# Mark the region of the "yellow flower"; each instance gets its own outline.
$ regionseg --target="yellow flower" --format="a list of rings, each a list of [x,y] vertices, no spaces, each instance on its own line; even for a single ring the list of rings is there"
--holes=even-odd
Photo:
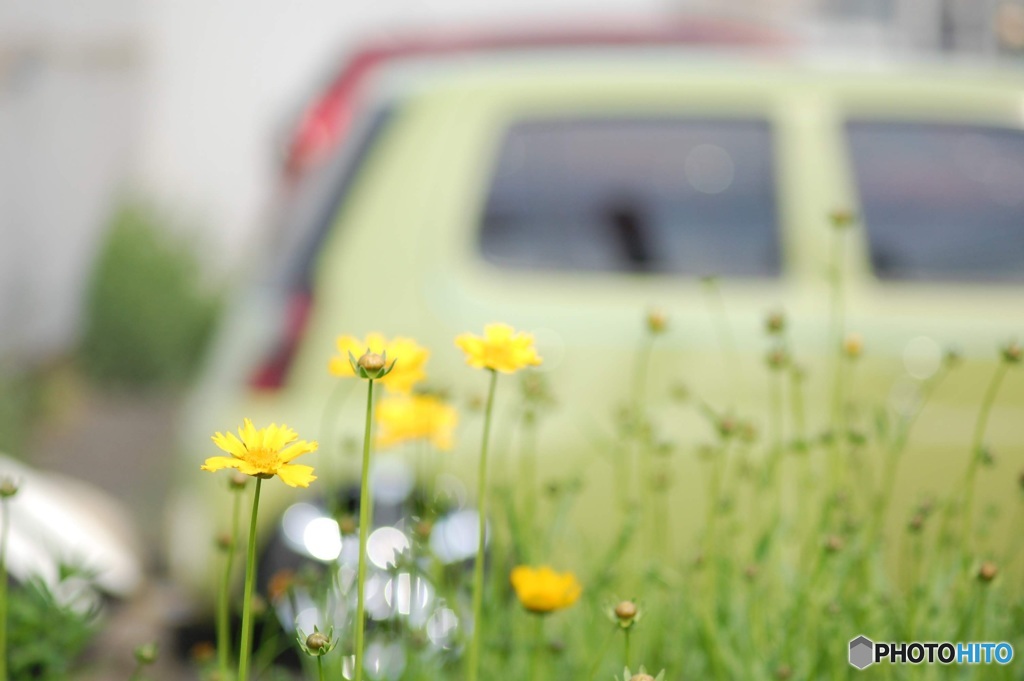
[[[395,361],[394,369],[379,381],[390,393],[409,394],[415,384],[426,377],[424,366],[429,356],[429,351],[416,343],[413,339],[397,337],[389,341],[381,333],[370,333],[364,341],[348,335],[341,336],[336,340],[340,355],[330,359],[329,370],[334,375],[344,377],[355,376],[349,361],[349,352],[358,359],[368,350],[381,355],[386,354],[388,365]]]
[[[571,606],[577,601],[583,589],[573,574],[569,572],[561,574],[546,566],[535,568],[527,566],[518,566],[511,571],[511,582],[518,598],[525,609],[533,613],[544,614]]]
[[[452,432],[457,423],[458,417],[455,409],[435,396],[429,395],[411,395],[413,396],[386,397],[379,402],[376,409],[376,422],[380,430],[377,440],[377,447],[386,447],[406,441],[421,439],[429,440],[438,449],[446,451],[452,449]]]
[[[219,456],[208,458],[200,469],[208,471],[215,471],[226,468],[236,468],[244,474],[261,478],[280,477],[283,482],[293,487],[307,487],[316,477],[311,466],[289,463],[300,455],[316,451],[319,443],[299,440],[296,432],[287,426],[272,424],[266,428],[256,429],[251,420],[245,418],[238,437],[229,432],[225,434],[218,432],[212,436],[213,442],[232,457]]]
[[[532,335],[516,331],[509,325],[500,323],[486,325],[483,338],[468,333],[459,335],[454,343],[467,354],[467,364],[476,368],[484,368],[507,373],[512,373],[528,366],[540,365],[542,361],[536,351]]]

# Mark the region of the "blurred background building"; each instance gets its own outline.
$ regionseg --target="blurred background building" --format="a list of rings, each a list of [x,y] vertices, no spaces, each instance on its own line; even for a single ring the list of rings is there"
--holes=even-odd
[[[905,53],[962,54],[989,60],[1010,56],[1024,43],[1024,3],[1001,0],[595,0],[526,0],[483,4],[472,0],[393,0],[358,4],[311,0],[301,3],[254,0],[209,3],[196,0],[91,0],[8,0],[0,5],[0,215],[4,247],[0,251],[0,355],[18,363],[66,351],[77,335],[81,293],[102,233],[120,199],[138,194],[169,211],[174,226],[194,230],[212,271],[234,273],[258,242],[281,145],[301,103],[357,41],[429,27],[520,22],[524,25],[628,14],[656,18],[691,13],[711,13],[783,27],[813,49],[855,48],[882,57]]]

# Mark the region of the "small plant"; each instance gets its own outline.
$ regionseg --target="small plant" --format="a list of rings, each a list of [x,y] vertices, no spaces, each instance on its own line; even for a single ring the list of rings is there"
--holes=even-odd
[[[21,584],[13,584],[8,593],[7,672],[11,680],[38,679],[44,681],[59,681],[70,678],[81,655],[98,632],[98,610],[95,606],[62,602],[41,578],[32,578]],[[89,578],[79,571],[65,568],[62,573],[58,588],[75,582],[80,588],[82,578]]]
[[[204,287],[197,255],[183,243],[175,240],[154,209],[136,203],[123,205],[115,214],[106,240],[101,249],[86,293],[82,338],[79,350],[79,362],[85,374],[102,387],[139,389],[180,384],[193,375],[213,329],[220,307],[219,297]]]

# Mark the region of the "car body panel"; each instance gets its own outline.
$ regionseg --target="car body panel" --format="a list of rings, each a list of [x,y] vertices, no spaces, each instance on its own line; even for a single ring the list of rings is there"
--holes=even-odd
[[[670,332],[655,342],[648,390],[665,434],[693,447],[712,437],[712,427],[692,406],[698,400],[721,412],[733,409],[767,429],[765,409],[771,384],[762,359],[769,346],[762,329],[766,312],[784,308],[791,321],[790,348],[811,371],[805,392],[814,436],[821,430],[829,401],[830,256],[834,234],[826,216],[837,207],[860,211],[842,127],[848,118],[962,122],[1021,129],[1024,80],[1020,75],[929,68],[872,70],[665,56],[659,53],[631,59],[489,61],[426,78],[403,97],[356,179],[316,262],[312,318],[284,389],[270,394],[251,393],[234,377],[213,370],[196,394],[183,438],[189,455],[185,474],[200,481],[179,499],[178,511],[208,524],[211,504],[226,508],[228,495],[216,499],[214,476],[198,475],[203,441],[214,431],[236,427],[244,415],[262,423],[286,421],[305,438],[322,438],[322,450],[309,458],[327,484],[355,475],[358,462],[343,455],[343,438],[358,437],[364,385],[326,372],[338,334],[410,335],[431,350],[428,382],[464,401],[483,392],[486,378],[465,365],[453,337],[497,320],[534,332],[558,404],[541,430],[546,477],[581,472],[591,480],[582,505],[591,523],[610,520],[611,477],[602,447],[614,434],[612,415],[629,397],[645,309],[657,306],[670,318]],[[770,123],[776,155],[777,208],[784,267],[778,279],[705,281],[673,275],[526,271],[500,268],[480,256],[477,234],[498,147],[509,124],[523,119],[608,117],[762,119]],[[908,348],[957,346],[966,356],[966,366],[944,384],[918,425],[901,479],[904,505],[952,480],[967,460],[966,435],[998,356],[997,345],[1024,328],[1021,285],[903,283],[879,280],[871,274],[862,230],[852,229],[846,249],[846,328],[863,334],[867,353],[855,371],[852,391],[872,404],[900,405],[915,383],[906,370]],[[1024,404],[1024,387],[1019,380],[1006,383],[990,423],[991,440],[1019,464],[1023,456],[1017,412]],[[517,378],[501,377],[496,448],[499,472],[512,452]],[[444,465],[467,479],[475,468],[480,418],[464,410],[458,445]],[[675,504],[679,518],[692,517],[702,493],[699,465],[686,454]],[[267,486],[266,517],[295,495],[277,483]],[[663,398],[680,382],[694,395],[688,407]],[[223,362],[241,356],[237,339],[218,348]],[[187,556],[193,575],[209,556]],[[259,317],[259,308],[238,313]]]

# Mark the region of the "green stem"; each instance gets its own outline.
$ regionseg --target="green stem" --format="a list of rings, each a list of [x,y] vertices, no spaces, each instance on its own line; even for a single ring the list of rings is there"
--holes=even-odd
[[[322,655],[317,655],[317,661],[319,681],[325,681],[325,677],[322,658]]]
[[[1009,365],[1005,362],[1001,362],[996,370],[985,394],[972,437],[971,455],[964,481],[966,489],[964,507],[965,527],[969,533],[972,525],[973,503],[976,473],[982,457],[983,442],[990,414],[1003,379]]]
[[[840,478],[842,447],[840,443],[845,436],[845,390],[844,381],[845,367],[843,341],[845,330],[845,289],[844,256],[845,230],[836,228],[833,232],[831,284],[832,292],[830,342],[832,346],[833,375],[831,407],[832,454],[829,467],[830,473],[829,493],[835,493],[840,482]]]
[[[247,681],[251,651],[252,625],[252,619],[251,604],[254,584],[256,580],[256,531],[258,510],[262,479],[257,476],[250,522],[244,590],[242,608],[242,620],[240,640],[239,681]]]
[[[886,453],[885,464],[889,469],[882,474],[882,489],[875,505],[872,529],[869,534],[871,538],[870,545],[877,545],[883,532],[883,528],[888,509],[893,497],[900,462],[914,424],[928,402],[932,394],[948,373],[946,369],[941,369],[938,373],[926,382],[922,387],[919,399],[905,415]]]
[[[630,636],[631,628],[625,628],[624,631],[624,664],[626,668],[631,668],[630,656]]]
[[[473,633],[467,660],[467,681],[476,681],[478,675],[482,622],[482,612],[484,569],[484,557],[486,537],[487,463],[488,444],[491,425],[494,399],[497,380],[497,372],[491,368],[491,376],[485,413],[478,478],[478,546],[474,567],[473,580],[472,621]]]
[[[739,356],[728,318],[727,311],[720,287],[714,279],[708,278],[704,283],[704,288],[708,295],[706,299],[708,303],[709,312],[715,325],[715,329],[729,381],[733,402],[730,406],[735,406],[735,402],[740,398],[743,386],[741,386],[738,360]]]
[[[230,640],[230,586],[237,540],[241,501],[241,490],[231,485],[231,490],[234,497],[232,502],[231,531],[226,552],[226,560],[218,602],[217,625],[217,640],[219,669],[222,678],[227,679],[229,675],[231,647]]]
[[[6,559],[10,521],[9,516],[9,498],[5,495],[2,499],[2,529],[0,529],[0,681],[8,681],[7,667],[7,585],[8,581]]]
[[[543,628],[545,615],[531,615],[535,618],[534,642],[530,665],[529,675],[528,677],[529,681],[537,681],[540,677],[539,671],[542,665],[542,661],[544,649],[544,639]]]
[[[536,415],[532,408],[528,408],[523,417],[521,429],[520,476],[519,484],[523,497],[523,504],[522,521],[528,536],[532,536],[536,530],[535,510],[537,502],[536,448],[537,434]],[[531,555],[520,555],[519,558],[530,561]]]
[[[359,554],[357,584],[356,637],[355,644],[354,681],[361,681],[363,676],[363,662],[365,639],[365,588],[367,565],[367,545],[372,507],[369,484],[370,445],[371,441],[373,394],[373,379],[369,379],[368,384],[367,401],[361,471],[359,523]]]

